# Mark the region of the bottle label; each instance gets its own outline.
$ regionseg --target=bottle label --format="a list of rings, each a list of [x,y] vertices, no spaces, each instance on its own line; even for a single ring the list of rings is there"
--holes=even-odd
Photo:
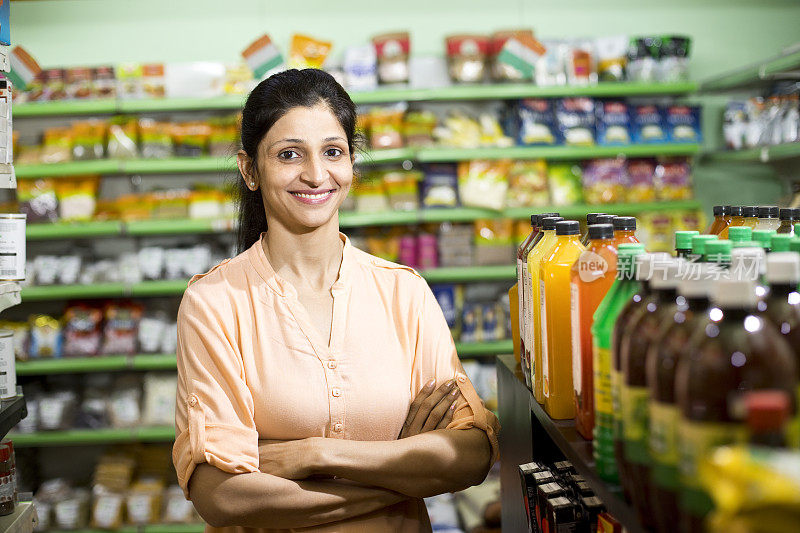
[[[524,329],[523,329],[524,303],[524,294],[523,263],[522,259],[518,256],[517,261],[517,284],[518,290],[517,294],[518,298],[518,326],[521,337],[522,336]]]
[[[570,287],[571,303],[570,309],[571,311],[571,346],[572,358],[573,384],[576,395],[580,396],[582,389],[582,359],[581,354],[582,350],[581,341],[581,325],[580,314],[579,287],[577,283],[571,283]]]
[[[533,343],[534,343],[532,331],[533,315],[532,303],[533,301],[531,281],[531,274],[528,269],[528,264],[526,259],[524,262],[523,274],[524,300],[523,306],[524,310],[523,317],[525,322],[523,328],[525,333],[524,340],[526,350],[529,354],[533,354]],[[529,356],[531,368],[533,368],[533,357]]]
[[[687,420],[682,418],[679,424],[680,480],[682,487],[681,496],[681,506],[690,513],[697,516],[703,516],[713,509],[713,503],[707,493],[703,490],[699,476],[699,466],[717,446],[747,443],[747,432],[744,424],[736,423],[701,422]]]
[[[673,489],[678,486],[678,468],[680,456],[678,446],[678,426],[680,419],[680,411],[676,405],[662,402],[649,401],[649,452],[653,462],[652,474],[654,482],[663,487]]]
[[[548,350],[547,320],[546,311],[545,284],[540,278],[539,282],[540,304],[540,324],[541,322],[540,332],[542,375],[543,384],[542,382],[543,393],[546,398],[549,398],[549,373]]]
[[[606,348],[600,348],[595,344],[593,351],[593,364],[595,408],[597,414],[612,416],[613,412],[613,408],[611,390],[611,377],[609,372],[611,365],[610,351]]]
[[[626,455],[630,461],[638,463],[647,463],[649,459],[647,448],[648,416],[648,409],[649,389],[645,387],[623,384],[621,388],[622,416]]]
[[[622,379],[621,373],[614,369],[611,361],[609,361],[610,371],[610,392],[612,405],[610,413],[614,420],[614,438],[620,441],[623,437],[622,432],[621,389]],[[611,358],[610,353],[608,358]]]

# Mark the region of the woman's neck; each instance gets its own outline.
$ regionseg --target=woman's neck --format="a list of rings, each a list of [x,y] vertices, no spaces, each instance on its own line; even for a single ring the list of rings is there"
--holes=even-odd
[[[326,224],[306,233],[295,232],[282,225],[277,221],[268,217],[268,230],[262,244],[267,258],[274,271],[282,278],[292,283],[298,292],[315,291],[328,291],[337,278],[342,259],[343,242],[339,235],[338,217],[334,217]]]

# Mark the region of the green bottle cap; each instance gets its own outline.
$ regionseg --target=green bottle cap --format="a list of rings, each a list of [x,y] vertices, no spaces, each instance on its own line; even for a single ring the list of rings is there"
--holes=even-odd
[[[732,245],[733,249],[742,248],[762,248],[761,244],[755,241],[750,240],[748,241],[732,241]]]
[[[752,235],[752,239],[760,244],[760,246],[766,249],[770,249],[771,243],[772,235],[776,233],[775,230],[765,230],[753,230]]]
[[[707,261],[715,263],[730,263],[731,259],[732,243],[730,240],[718,240],[714,241],[709,241],[705,242],[704,247],[705,247],[704,254]]]
[[[783,252],[790,251],[790,242],[794,237],[790,234],[776,234],[778,233],[772,235],[771,244],[771,251],[776,252]]]
[[[752,233],[753,229],[748,226],[734,226],[728,228],[728,236],[730,240],[734,242],[741,241],[748,241],[752,240]]]
[[[800,237],[795,237],[791,240],[790,245],[790,251],[799,252],[800,252]]]
[[[708,241],[719,240],[717,235],[704,235],[696,235],[691,238],[691,246],[692,254],[699,256],[705,255],[705,243]]]
[[[675,231],[675,250],[691,250],[691,241],[693,236],[699,235],[699,231]]]
[[[800,223],[794,225],[794,232],[795,236],[800,236]]]

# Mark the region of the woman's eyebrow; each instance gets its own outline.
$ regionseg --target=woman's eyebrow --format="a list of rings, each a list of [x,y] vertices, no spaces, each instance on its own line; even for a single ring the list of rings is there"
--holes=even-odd
[[[329,142],[337,140],[344,141],[345,139],[339,136],[332,136],[334,137],[329,137],[324,139],[323,142]]]
[[[303,144],[306,142],[302,139],[292,138],[285,138],[277,141],[276,141],[269,146],[269,148],[271,148],[277,144],[282,143]]]

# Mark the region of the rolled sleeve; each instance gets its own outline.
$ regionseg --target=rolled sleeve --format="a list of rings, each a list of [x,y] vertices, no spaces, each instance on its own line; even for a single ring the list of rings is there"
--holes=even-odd
[[[414,397],[430,379],[435,378],[437,386],[450,379],[454,379],[465,401],[460,401],[447,428],[459,430],[477,428],[485,432],[491,447],[491,465],[499,458],[499,440],[500,424],[493,412],[487,409],[464,371],[456,351],[455,344],[443,313],[429,287],[424,283],[424,295],[422,309],[418,316],[418,327],[414,375],[412,381]]]
[[[179,483],[188,499],[188,483],[197,465],[207,463],[231,474],[258,472],[258,435],[253,418],[253,399],[244,379],[242,362],[230,335],[231,320],[226,316],[224,306],[207,304],[191,287],[184,295],[178,315],[178,385],[176,399],[176,438],[173,448],[173,460]]]

